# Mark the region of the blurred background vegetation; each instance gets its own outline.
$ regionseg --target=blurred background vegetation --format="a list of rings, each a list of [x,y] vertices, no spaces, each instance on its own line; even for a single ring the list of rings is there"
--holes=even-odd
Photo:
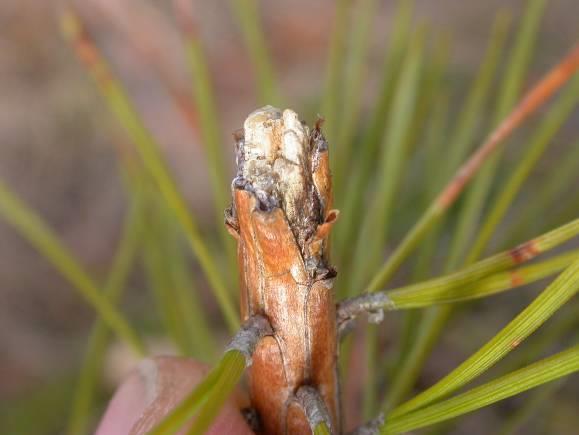
[[[399,53],[391,51],[398,1],[378,1],[364,28],[364,1],[354,1],[353,16],[362,15],[362,26],[346,31],[345,41],[351,50],[339,82],[343,96],[323,101],[335,11],[335,1],[260,1],[260,15],[275,74],[269,88],[267,70],[256,85],[255,60],[244,41],[232,2],[191,1],[216,96],[222,150],[226,159],[222,183],[226,190],[234,169],[232,132],[239,128],[247,114],[267,101],[296,109],[311,125],[317,112],[328,117],[328,134],[334,154],[355,148],[371,129],[384,76],[384,59],[390,59],[392,95],[400,84],[399,71],[408,51],[420,52],[421,62],[414,86],[416,97],[409,129],[401,133],[409,149],[396,191],[387,244],[378,242],[378,256],[360,259],[373,235],[363,206],[368,192],[381,192],[380,179],[369,177],[358,192],[362,207],[338,224],[336,245],[340,295],[359,292],[382,258],[407,231],[448,177],[437,167],[450,165],[444,144],[450,140],[471,85],[485,55],[491,33],[500,40],[497,12],[507,10],[505,45],[482,98],[467,149],[472,149],[495,124],[497,99],[515,35],[529,2],[523,0],[471,2],[457,0],[415,1],[411,28]],[[230,334],[199,267],[189,253],[175,219],[144,189],[132,186],[120,158],[130,141],[109,111],[91,80],[60,33],[58,1],[3,0],[0,6],[0,179],[45,219],[97,283],[109,283],[111,264],[130,271],[121,307],[154,353],[184,353],[210,362]],[[41,255],[0,218],[0,431],[17,434],[62,434],[70,415],[78,377],[95,314]],[[75,3],[88,30],[123,83],[164,154],[232,293],[237,278],[221,242],[224,201],[213,189],[199,126],[185,117],[178,97],[191,91],[187,52],[172,2],[148,1],[80,0]],[[551,140],[485,253],[493,253],[569,221],[579,214],[578,134],[579,114],[575,109]],[[473,304],[452,317],[419,378],[417,388],[427,386],[455,367],[505,324],[546,285],[543,281],[527,290],[508,293]],[[517,425],[517,409],[530,401],[530,392],[468,416],[438,432],[484,434],[508,431],[507,421],[522,434],[572,433],[578,422],[579,386],[576,376],[562,387],[544,386],[545,402],[535,393],[533,413]],[[525,89],[569,50],[579,36],[575,0],[550,0],[541,7],[520,87]],[[467,248],[452,250],[452,236],[460,214],[455,209],[437,241],[395,278],[398,285],[448,269],[448,251],[455,252],[457,265]],[[576,325],[576,301],[560,313],[562,320],[551,328],[544,327],[510,362],[512,368],[566,346]],[[97,418],[116,384],[136,361],[128,350],[114,341],[101,349],[104,356],[92,421]],[[397,314],[386,319],[377,363],[393,371],[404,348],[403,332],[412,336],[409,320]],[[509,141],[494,179],[507,180],[540,121],[528,124]],[[348,193],[348,172],[337,159],[333,167],[338,173],[336,206],[343,209]],[[125,232],[137,207],[148,210],[138,233]],[[137,267],[123,266],[123,255],[130,258],[131,238],[139,238]],[[357,162],[358,176],[375,172],[377,163]],[[363,395],[362,384],[349,387],[349,398]],[[358,421],[360,409],[348,409],[350,421]],[[490,195],[498,196],[505,184],[494,183]],[[176,300],[185,311],[175,313]],[[376,150],[370,161],[382,157]]]

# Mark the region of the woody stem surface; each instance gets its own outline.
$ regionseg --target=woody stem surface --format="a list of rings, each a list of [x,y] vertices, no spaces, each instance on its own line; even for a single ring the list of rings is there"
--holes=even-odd
[[[245,121],[243,130],[236,133],[237,175],[232,184],[233,203],[226,213],[226,225],[238,242],[238,257],[241,293],[241,315],[244,320],[255,315],[262,315],[268,319],[273,329],[273,335],[263,338],[257,346],[249,372],[249,386],[252,405],[258,413],[262,434],[310,434],[310,424],[307,413],[296,396],[300,387],[308,386],[317,392],[329,416],[331,429],[339,434],[340,426],[337,368],[337,334],[335,305],[332,287],[335,272],[329,263],[328,237],[338,212],[332,209],[331,177],[329,169],[328,146],[321,131],[321,121],[310,130],[292,110],[281,110],[267,106],[252,113]]]

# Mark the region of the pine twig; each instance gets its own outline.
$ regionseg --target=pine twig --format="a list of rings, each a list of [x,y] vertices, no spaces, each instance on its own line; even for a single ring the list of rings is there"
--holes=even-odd
[[[321,121],[310,131],[292,110],[281,110],[268,106],[254,112],[245,120],[243,133],[237,133],[237,152],[238,174],[233,183],[233,204],[227,215],[227,226],[238,242],[242,318],[261,313],[273,324],[274,336],[264,339],[257,348],[249,375],[249,386],[252,405],[257,410],[265,433],[308,433],[309,424],[303,413],[291,413],[288,407],[295,391],[305,384],[315,386],[329,413],[331,425],[339,434],[339,403],[337,369],[337,336],[335,310],[332,288],[335,272],[329,264],[327,240],[338,213],[332,209],[331,182],[329,171],[328,146],[320,130]]]

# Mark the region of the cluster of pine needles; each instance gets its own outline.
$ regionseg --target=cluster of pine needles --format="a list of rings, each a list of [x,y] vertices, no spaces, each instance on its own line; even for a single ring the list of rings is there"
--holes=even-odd
[[[521,190],[575,108],[579,99],[579,46],[572,48],[565,59],[530,85],[527,75],[547,1],[530,0],[518,21],[507,11],[498,12],[476,74],[467,89],[456,89],[449,77],[450,37],[414,21],[412,0],[399,0],[379,81],[370,104],[363,101],[373,20],[380,3],[376,0],[337,0],[324,89],[318,107],[300,110],[301,101],[289,101],[278,88],[255,0],[230,0],[230,5],[253,67],[259,103],[295,108],[300,114],[325,116],[324,129],[331,147],[336,203],[341,212],[332,243],[332,259],[337,268],[336,301],[378,291],[387,295],[388,305],[380,308],[401,313],[397,337],[390,337],[385,348],[381,325],[366,325],[341,345],[342,377],[347,380],[354,348],[364,352],[363,414],[367,420],[383,412],[382,434],[401,433],[447,421],[550,382],[526,397],[521,408],[503,423],[503,433],[514,433],[563,382],[552,382],[579,370],[579,344],[571,344],[544,358],[544,354],[566,338],[577,343],[578,304],[572,300],[579,288],[579,251],[568,249],[530,264],[526,263],[579,235],[579,197],[571,191],[579,164],[579,142],[571,143],[554,158],[556,170],[529,194]],[[220,356],[221,341],[208,319],[199,290],[209,287],[231,336],[239,329],[236,256],[234,246],[219,219],[211,232],[201,228],[174,179],[156,141],[131,98],[73,8],[62,12],[62,31],[132,144],[117,150],[128,204],[123,231],[108,276],[103,280],[91,276],[48,225],[0,180],[0,215],[50,262],[97,313],[77,382],[62,381],[74,387],[65,400],[71,410],[66,433],[83,434],[93,425],[103,363],[112,335],[143,357],[148,355],[144,335],[119,307],[132,270],[141,265],[164,331],[180,354],[205,360],[215,368],[153,433],[174,433],[194,417],[190,433],[203,433],[244,373],[245,358],[234,349]],[[230,200],[228,168],[207,56],[187,2],[175,1],[175,11],[187,51],[192,87],[190,93],[165,82],[177,106],[200,137],[210,178],[215,215],[220,217]],[[431,352],[435,349],[454,312],[467,310],[480,298],[508,291],[524,292],[524,285],[550,277],[543,290],[479,349],[440,380],[414,395],[416,385]],[[519,134],[520,149],[515,160],[502,159],[510,135],[531,115],[534,123]],[[516,354],[498,367],[495,377],[469,389],[464,389],[511,353]],[[550,318],[538,337],[522,349],[517,347]],[[191,253],[200,271],[194,275],[190,263]],[[393,285],[396,271],[407,285]],[[539,115],[534,113],[549,100],[550,107]],[[345,407],[357,402],[345,392]],[[162,67],[152,65],[164,80]],[[328,433],[322,424],[315,433]]]

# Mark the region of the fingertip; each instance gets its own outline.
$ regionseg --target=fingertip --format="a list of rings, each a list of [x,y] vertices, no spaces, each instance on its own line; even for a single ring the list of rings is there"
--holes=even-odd
[[[155,357],[141,362],[137,368],[118,389],[110,403],[97,430],[96,435],[146,434],[158,424],[200,381],[207,372],[207,367],[200,363],[190,359],[174,357]],[[236,434],[244,435],[253,433],[245,421],[234,402],[231,398],[224,406],[219,415],[207,432],[209,435]]]
[[[109,403],[105,412],[96,430],[95,435],[124,435],[130,433],[131,429],[136,421],[140,418],[147,405],[146,387],[137,372],[133,372],[129,376],[121,385],[117,390]]]

